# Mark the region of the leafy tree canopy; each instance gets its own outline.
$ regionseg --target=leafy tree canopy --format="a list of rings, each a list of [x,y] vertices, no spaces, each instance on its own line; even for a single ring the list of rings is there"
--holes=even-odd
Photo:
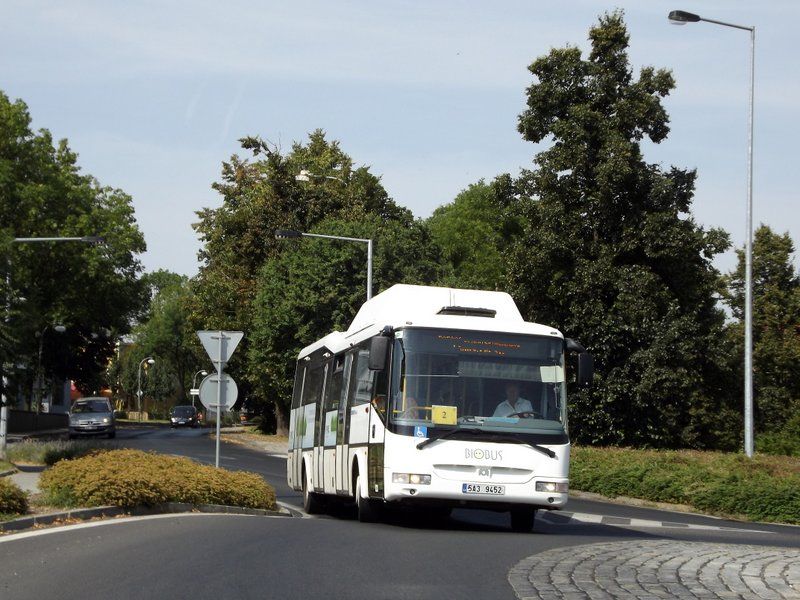
[[[254,322],[248,356],[248,378],[255,386],[258,396],[275,404],[278,409],[278,427],[282,426],[289,404],[296,358],[299,350],[334,330],[345,330],[366,298],[366,257],[364,245],[348,242],[308,238],[289,245],[281,255],[267,261],[261,270],[254,308]],[[374,214],[364,216],[357,221],[325,219],[312,232],[374,240],[374,293],[378,292],[396,283],[431,284],[444,276],[439,251],[422,222],[403,223],[385,220]]]
[[[529,66],[535,80],[527,91],[527,107],[519,118],[519,130],[527,141],[548,143],[549,147],[535,156],[535,169],[523,172],[516,184],[522,195],[516,207],[525,220],[524,233],[516,239],[510,253],[510,290],[528,318],[557,326],[570,336],[580,339],[595,355],[598,376],[593,391],[573,395],[572,436],[584,443],[668,446],[716,444],[724,433],[714,429],[727,398],[718,357],[725,355],[722,331],[724,319],[714,300],[720,286],[719,275],[710,261],[728,246],[728,236],[722,230],[703,230],[689,214],[696,173],[673,167],[666,171],[643,160],[640,143],[645,137],[658,144],[669,132],[667,115],[660,101],[675,86],[670,72],[645,66],[635,78],[626,56],[629,39],[621,12],[603,15],[589,34],[592,48],[586,59],[577,48],[555,49]]]
[[[752,270],[753,290],[753,348],[755,425],[757,432],[774,432],[784,427],[794,415],[800,414],[800,279],[793,263],[794,245],[788,233],[776,234],[767,226],[762,224],[754,233]],[[738,264],[736,269],[727,276],[728,292],[726,299],[737,321],[730,329],[731,344],[736,348],[735,358],[740,392],[743,378],[745,253],[743,249],[737,249]]]
[[[158,277],[169,282],[160,289],[152,301],[148,319],[136,328],[137,355],[152,356],[157,359],[159,370],[170,375],[171,385],[164,395],[173,396],[178,403],[185,403],[188,397],[187,389],[195,372],[200,369],[196,365],[208,365],[208,360],[189,321],[189,312],[192,296],[192,289],[187,279],[161,270]]]
[[[482,180],[463,191],[451,203],[438,207],[427,221],[433,239],[442,249],[443,256],[452,268],[452,278],[442,283],[452,287],[472,289],[497,289],[505,284],[505,264],[502,254],[522,228],[521,218],[508,209],[510,177],[506,175],[497,178],[495,182],[487,184]]]
[[[112,333],[129,331],[130,321],[142,304],[142,289],[137,278],[142,268],[136,255],[145,250],[144,239],[136,223],[130,197],[122,191],[101,185],[93,177],[80,173],[76,156],[64,139],[56,144],[47,130],[32,131],[28,108],[20,99],[13,102],[0,91],[0,212],[4,217],[0,227],[0,248],[4,273],[8,264],[11,289],[3,288],[4,296],[12,299],[12,322],[2,338],[8,342],[3,347],[5,361],[9,354],[31,361],[38,352],[38,335],[49,325],[60,322],[69,328],[59,339],[55,351],[49,337],[44,345],[43,362],[46,370],[73,379],[84,389],[94,389],[114,346]],[[79,242],[38,243],[14,243],[14,237],[77,237],[102,236],[106,244],[95,247]]]
[[[202,263],[199,275],[194,283],[190,320],[193,329],[224,329],[243,330],[246,335],[229,366],[229,372],[236,377],[241,396],[252,406],[268,399],[254,396],[253,385],[262,376],[257,368],[245,368],[251,332],[255,329],[253,303],[259,283],[259,274],[264,264],[279,261],[283,253],[308,252],[307,240],[275,240],[275,230],[322,231],[319,224],[328,219],[358,223],[377,219],[388,227],[392,224],[411,230],[419,229],[409,210],[396,205],[367,167],[355,168],[352,160],[335,141],[328,141],[320,129],[310,134],[307,142],[294,144],[286,155],[277,147],[256,137],[242,138],[242,148],[252,153],[250,161],[236,156],[223,165],[221,181],[212,186],[223,196],[220,208],[201,210],[195,228],[204,244],[199,256]],[[356,246],[343,251],[355,253],[353,272],[363,275],[363,249]],[[308,181],[300,181],[295,178],[303,171],[309,172]],[[353,285],[352,294],[364,289],[366,285]]]
[[[286,156],[274,145],[255,137],[242,138],[242,147],[253,153],[253,161],[234,156],[222,167],[222,180],[212,186],[222,195],[223,203],[219,208],[199,210],[200,221],[194,226],[204,244],[199,256],[202,264],[198,279],[198,297],[197,318],[206,321],[246,329],[249,322],[249,303],[254,296],[256,276],[265,261],[278,255],[285,246],[284,242],[275,239],[275,229],[309,231],[322,219],[338,215],[355,218],[360,214],[376,214],[386,219],[410,222],[412,217],[409,211],[396,205],[367,167],[354,168],[352,161],[340,148],[338,142],[329,142],[320,129],[310,134],[307,144],[296,143]],[[311,173],[310,181],[299,181],[295,178],[303,169]]]

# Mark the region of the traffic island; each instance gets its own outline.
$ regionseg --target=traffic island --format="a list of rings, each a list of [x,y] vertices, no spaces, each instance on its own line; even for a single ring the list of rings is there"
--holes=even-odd
[[[41,473],[15,473],[12,478],[19,481],[1,481],[9,490],[9,498],[22,498],[7,510],[0,510],[8,516],[23,513],[20,517],[0,524],[0,531],[17,531],[32,527],[98,518],[165,513],[189,512],[281,516],[290,516],[290,512],[278,506],[273,489],[257,473],[233,472],[195,463],[190,459],[134,450],[105,449],[71,460],[63,460]],[[26,477],[36,477],[35,485],[25,488],[19,480]]]

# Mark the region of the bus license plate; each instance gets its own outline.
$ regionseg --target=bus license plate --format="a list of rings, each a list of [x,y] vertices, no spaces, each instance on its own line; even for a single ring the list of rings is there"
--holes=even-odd
[[[484,484],[464,483],[462,486],[462,493],[471,494],[504,495],[505,490],[503,485]]]

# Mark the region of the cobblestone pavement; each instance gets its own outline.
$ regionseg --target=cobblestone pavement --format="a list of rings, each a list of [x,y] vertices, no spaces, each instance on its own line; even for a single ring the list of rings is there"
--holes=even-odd
[[[800,550],[772,547],[658,540],[644,540],[593,544],[551,550],[526,558],[511,569],[508,579],[520,599],[641,599],[652,600],[664,598],[689,599],[800,599]]]

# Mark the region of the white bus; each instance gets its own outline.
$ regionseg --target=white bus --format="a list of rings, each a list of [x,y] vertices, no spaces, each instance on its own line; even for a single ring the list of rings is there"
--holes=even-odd
[[[567,503],[569,458],[565,364],[565,352],[579,352],[577,383],[588,386],[592,376],[592,358],[581,346],[550,327],[524,321],[512,298],[507,293],[404,285],[396,285],[363,304],[347,332],[334,332],[305,348],[299,353],[291,408],[287,472],[289,487],[303,492],[304,509],[310,513],[321,511],[327,498],[355,501],[360,521],[376,520],[384,507],[394,505],[421,506],[443,514],[454,508],[472,507],[510,512],[513,530],[531,531],[537,509],[558,509]]]

